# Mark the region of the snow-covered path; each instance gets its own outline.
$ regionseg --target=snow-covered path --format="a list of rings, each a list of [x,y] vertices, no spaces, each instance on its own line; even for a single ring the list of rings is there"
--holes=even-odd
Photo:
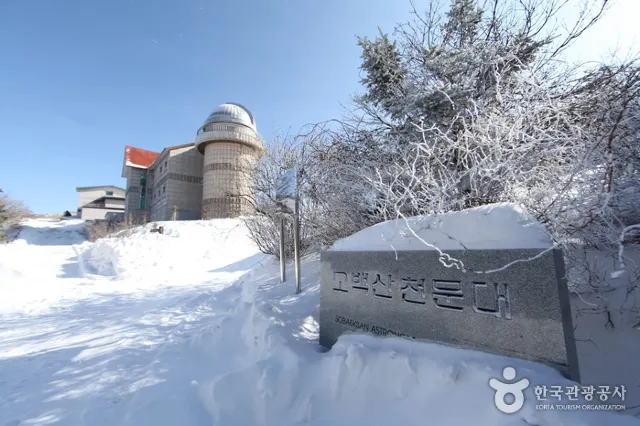
[[[211,419],[199,402],[192,381],[205,374],[208,363],[197,347],[189,347],[190,330],[201,330],[218,314],[210,307],[215,306],[221,313],[230,308],[223,303],[212,303],[217,291],[227,287],[261,258],[242,240],[224,248],[225,253],[207,253],[208,265],[199,265],[198,271],[175,270],[172,265],[157,265],[157,273],[141,271],[146,265],[118,265],[119,276],[97,274],[98,270],[115,266],[99,256],[99,247],[87,252],[88,243],[83,244],[82,223],[77,221],[34,221],[26,223],[18,241],[0,248],[0,368],[0,426],[24,424],[106,425],[124,424],[139,425],[211,424]],[[178,244],[171,255],[182,252],[196,261],[204,260]],[[223,224],[219,233],[236,238],[232,224]],[[159,253],[168,251],[163,246]]]

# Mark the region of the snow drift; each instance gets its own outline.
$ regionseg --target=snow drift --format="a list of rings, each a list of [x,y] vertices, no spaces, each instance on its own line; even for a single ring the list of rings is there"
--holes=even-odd
[[[396,250],[428,250],[436,247],[443,250],[494,249],[549,248],[552,244],[549,234],[519,206],[509,203],[501,203],[433,216],[420,216],[394,220],[381,223],[365,229],[351,236],[335,242],[330,250],[335,251],[373,251]]]
[[[238,220],[224,219],[213,221],[172,222],[156,222],[164,227],[164,234],[150,232],[152,223],[129,231],[123,231],[114,237],[101,239],[94,244],[87,243],[82,247],[87,264],[95,273],[122,279],[174,281],[184,276],[204,278],[209,268],[221,267],[258,254],[258,250],[252,244],[245,229]],[[247,268],[251,266],[249,261]]]
[[[526,361],[428,343],[354,333],[343,335],[330,351],[324,352],[318,347],[318,259],[310,257],[303,264],[304,289],[302,295],[294,295],[293,283],[279,284],[277,265],[271,264],[254,270],[240,282],[226,290],[229,298],[237,298],[234,309],[215,323],[192,343],[208,351],[209,358],[219,372],[211,377],[198,379],[198,393],[216,425],[285,425],[299,424],[318,425],[427,424],[450,425],[481,425],[638,424],[632,417],[610,413],[547,411],[537,410],[533,387],[537,385],[566,385],[573,384],[551,368]],[[499,412],[493,404],[494,392],[488,385],[490,378],[500,378],[504,366],[515,366],[519,377],[527,377],[532,383],[525,393],[525,407],[516,414],[508,415]]]

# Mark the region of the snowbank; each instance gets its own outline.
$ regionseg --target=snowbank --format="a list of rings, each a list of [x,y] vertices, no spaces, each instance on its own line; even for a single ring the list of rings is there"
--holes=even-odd
[[[11,306],[0,309],[0,392],[8,402],[0,401],[0,424],[143,425],[312,425],[487,425],[639,425],[635,418],[610,412],[570,411],[543,411],[537,409],[532,387],[571,384],[552,368],[530,362],[422,342],[357,334],[344,334],[330,352],[323,352],[318,345],[319,261],[316,256],[306,257],[302,264],[303,292],[296,296],[293,280],[280,284],[278,263],[257,252],[240,221],[216,220],[196,222],[166,222],[164,236],[139,229],[126,236],[77,245],[80,224],[66,222],[30,225],[19,240],[0,249],[0,288]],[[519,378],[529,379],[524,408],[510,416],[497,411],[489,379],[500,378],[505,365],[515,367]],[[8,315],[24,295],[25,314]],[[501,216],[513,219],[514,209],[498,208]]]
[[[279,284],[277,265],[271,264],[254,270],[219,297],[236,306],[226,315],[221,317],[193,341],[193,346],[204,349],[215,370],[210,377],[196,379],[198,392],[215,424],[226,425],[374,425],[500,425],[623,425],[640,423],[632,417],[609,412],[567,411],[545,411],[536,409],[537,402],[532,389],[537,385],[569,385],[573,384],[553,369],[531,362],[439,345],[390,337],[386,338],[355,333],[342,336],[331,351],[323,353],[318,346],[318,324],[317,320],[319,293],[318,276],[319,260],[308,257],[302,264],[304,292],[295,296],[293,282]],[[515,367],[519,378],[528,378],[531,383],[525,394],[525,406],[519,412],[509,415],[499,412],[493,404],[494,392],[488,385],[490,378],[500,378],[505,365]]]
[[[215,269],[258,254],[259,252],[253,245],[246,230],[240,220],[228,219],[229,220],[173,222],[155,222],[164,228],[163,234],[149,232],[153,224],[148,224],[123,233],[127,237],[106,238],[100,239],[94,244],[86,243],[81,249],[90,271],[101,275],[112,276],[118,279],[136,279],[168,281],[175,281],[186,277],[190,280],[202,280],[207,273]],[[249,261],[246,271],[253,265]]]
[[[487,249],[548,249],[552,244],[550,237],[541,225],[536,222],[518,205],[507,203],[502,203],[434,216],[419,216],[389,221],[375,225],[334,243],[330,250],[337,251],[431,250],[434,246],[442,250]]]

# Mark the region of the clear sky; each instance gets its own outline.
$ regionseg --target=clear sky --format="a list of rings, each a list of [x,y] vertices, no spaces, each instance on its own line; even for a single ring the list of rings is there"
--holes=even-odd
[[[244,103],[256,117],[258,130],[267,140],[280,131],[298,131],[304,124],[339,117],[350,96],[359,90],[359,52],[355,36],[375,36],[378,26],[390,32],[396,22],[407,19],[410,6],[407,0],[107,0],[0,0],[0,187],[38,213],[58,212],[76,209],[76,187],[109,184],[124,186],[124,180],[120,177],[125,144],[159,152],[164,147],[193,141],[196,131],[213,107],[228,101]],[[575,49],[580,59],[598,58],[617,46],[627,48],[632,37],[637,37],[637,18],[640,14],[640,0],[618,0],[607,18]],[[428,0],[416,1],[418,6],[427,4]]]

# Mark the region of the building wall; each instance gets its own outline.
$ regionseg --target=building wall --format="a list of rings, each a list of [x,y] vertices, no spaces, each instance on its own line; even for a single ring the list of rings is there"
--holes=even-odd
[[[133,167],[128,167],[126,192],[125,201],[125,214],[137,212],[139,211],[140,182],[140,178],[147,175],[146,169],[144,169]],[[147,205],[148,203],[148,196],[147,198]]]
[[[203,187],[202,218],[218,218],[235,217],[250,212],[252,207],[246,196],[251,196],[251,185],[250,172],[258,157],[256,150],[245,144],[228,141],[216,141],[205,146],[203,174]]]
[[[168,153],[164,150],[158,157],[154,163],[150,166],[148,174],[150,175],[148,186],[148,198],[149,220],[156,221],[167,220],[167,206],[166,185],[163,184],[163,180],[169,170],[165,165],[168,159]]]
[[[106,195],[107,191],[112,191],[114,196],[125,196],[125,192],[121,190],[114,188],[108,187],[103,188],[99,188],[88,190],[82,190],[78,191],[78,208],[80,208],[86,204]]]
[[[125,206],[125,200],[115,199],[106,199],[105,202],[105,207],[108,208],[113,208],[117,209],[124,210]]]
[[[170,216],[169,212],[168,205],[166,198],[162,198],[155,202],[150,211],[150,216],[149,221],[160,221],[169,220]]]
[[[154,177],[153,185],[150,188],[151,192],[149,196],[149,204],[150,220],[166,220],[167,199],[166,186],[162,181],[162,178],[157,179]],[[158,173],[159,169],[155,171]]]
[[[167,186],[167,204],[170,214],[169,218],[173,217],[174,208],[176,209],[178,218],[185,218],[182,220],[195,219],[201,218],[203,191],[203,177],[202,173],[204,161],[203,157],[194,146],[187,147],[176,149],[171,151],[168,163],[169,169],[165,182]]]
[[[107,213],[111,212],[115,212],[122,213],[122,209],[98,208],[94,208],[86,207],[82,208],[81,215],[81,219],[86,220],[100,220],[104,219]]]
[[[153,200],[155,176],[156,171],[150,168],[147,171],[147,183],[146,206],[146,211],[150,213],[154,200]]]
[[[193,145],[185,147],[169,150],[163,152],[149,170],[149,188],[151,192],[149,196],[150,220],[154,221],[173,220],[174,205],[177,212],[177,220],[191,220],[200,218],[202,201],[202,172],[203,158]]]

